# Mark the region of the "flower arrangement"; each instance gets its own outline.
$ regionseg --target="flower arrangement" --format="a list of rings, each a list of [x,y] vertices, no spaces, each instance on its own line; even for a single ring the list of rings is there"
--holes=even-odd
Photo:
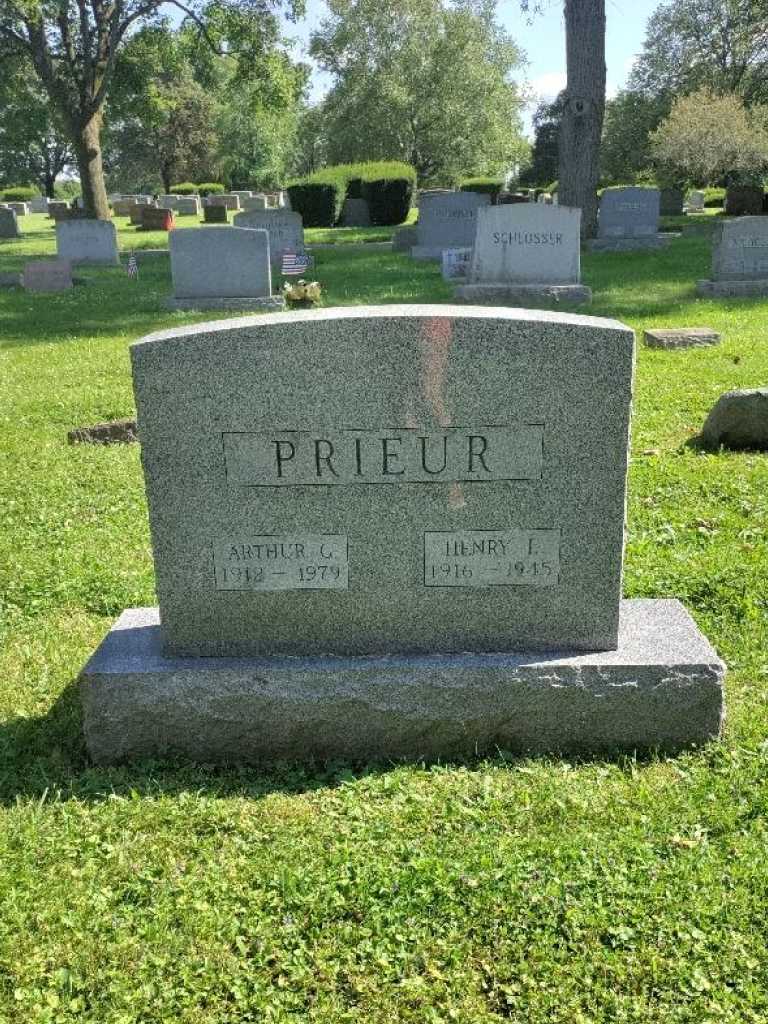
[[[322,290],[319,281],[309,282],[302,279],[296,282],[285,282],[283,289],[283,295],[288,306],[292,308],[306,308],[318,304],[321,298]]]

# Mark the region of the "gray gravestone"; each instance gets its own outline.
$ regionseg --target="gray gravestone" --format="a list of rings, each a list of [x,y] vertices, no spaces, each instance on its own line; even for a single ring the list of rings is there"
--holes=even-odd
[[[113,222],[88,219],[75,219],[56,223],[57,258],[76,264],[86,264],[119,265],[119,260],[116,228]]]
[[[717,449],[721,445],[735,450],[748,449],[768,451],[768,389],[732,390],[721,395],[707,417],[702,430],[701,439],[704,446],[711,449]]]
[[[200,216],[201,212],[200,198],[197,196],[182,196],[176,201],[175,212],[182,216],[188,215]]]
[[[39,196],[33,198],[30,202],[30,208],[32,213],[47,213],[48,200],[47,197]]]
[[[705,201],[706,197],[703,191],[694,190],[688,194],[687,201],[687,208],[689,213],[702,213],[705,209]]]
[[[261,194],[252,194],[249,196],[241,199],[241,209],[246,212],[255,211],[267,210],[267,200],[265,195]]]
[[[675,328],[665,329],[656,328],[644,330],[644,342],[647,347],[672,350],[695,347],[707,347],[718,344],[722,338],[720,333],[708,328]]]
[[[205,224],[228,224],[228,211],[226,207],[222,206],[213,206],[207,205],[203,208],[204,220]]]
[[[270,257],[274,263],[280,262],[285,252],[303,252],[305,248],[302,216],[298,213],[282,209],[265,209],[236,213],[232,221],[236,228],[247,228],[267,231],[269,238]]]
[[[678,601],[621,601],[622,555],[634,335],[616,321],[488,308],[392,306],[337,309],[188,326],[142,339],[131,352],[160,608],[126,611],[83,673],[84,724],[89,750],[98,762],[178,752],[203,760],[265,760],[276,757],[440,757],[508,749],[526,751],[652,747],[671,749],[719,735],[724,667]]]
[[[30,211],[29,204],[22,202],[8,202],[8,208],[13,210],[16,214],[19,217],[28,215]]]
[[[232,211],[236,211],[240,210],[240,198],[235,194],[222,193],[218,194],[212,194],[208,196],[207,201],[208,205],[219,206],[223,206]]]
[[[366,199],[362,198],[346,198],[342,209],[341,222],[344,227],[365,227],[370,226],[371,222],[369,205]]]
[[[11,208],[0,208],[0,238],[16,238],[20,237],[20,233],[16,214]]]
[[[730,219],[719,219],[713,234],[712,267],[712,280],[700,280],[697,284],[698,294],[705,296],[757,296],[768,295],[768,216],[752,216]]]
[[[605,189],[600,200],[597,238],[589,240],[589,247],[597,251],[615,251],[662,247],[670,240],[659,234],[660,190],[632,186],[628,187]]]
[[[169,234],[169,243],[174,294],[169,304],[174,308],[189,308],[198,309],[217,308],[282,307],[283,299],[271,295],[271,278],[269,244],[267,232],[230,227],[202,227],[191,229],[176,229]]]
[[[665,188],[660,190],[660,216],[679,216],[683,214],[684,193],[681,189],[673,188]]]
[[[464,301],[493,304],[521,304],[543,298],[559,301],[585,302],[591,298],[590,290],[580,285],[580,209],[536,203],[485,207],[478,211],[476,236],[468,282],[457,289],[456,296]]]
[[[491,203],[488,195],[470,192],[438,192],[431,194],[422,193],[419,202],[419,217],[417,225],[418,243],[411,250],[412,257],[420,260],[441,259],[442,250],[472,247],[474,243],[478,209]]]

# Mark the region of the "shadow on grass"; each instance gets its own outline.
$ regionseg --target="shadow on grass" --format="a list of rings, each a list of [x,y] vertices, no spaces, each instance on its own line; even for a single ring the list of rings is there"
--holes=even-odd
[[[528,756],[497,749],[484,755],[466,758],[374,760],[367,763],[337,759],[325,761],[276,761],[270,764],[218,765],[191,762],[187,757],[144,759],[136,762],[103,767],[91,763],[84,742],[78,680],[72,680],[45,715],[37,718],[15,718],[0,723],[0,806],[12,806],[19,800],[46,802],[77,801],[97,804],[114,797],[172,797],[187,793],[202,793],[216,799],[239,797],[257,800],[274,793],[294,795],[335,787],[410,767],[421,771],[458,769],[476,771],[492,766],[508,769],[511,774],[534,763],[544,767],[556,763],[575,767],[609,763],[618,770],[631,772],[640,767],[675,759],[676,755],[650,750],[631,752],[625,750]],[[718,744],[712,744],[705,749],[717,754]]]

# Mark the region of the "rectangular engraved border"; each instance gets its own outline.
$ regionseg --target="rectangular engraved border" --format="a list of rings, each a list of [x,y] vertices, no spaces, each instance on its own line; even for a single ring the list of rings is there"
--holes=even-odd
[[[541,448],[539,454],[540,472],[538,477],[506,477],[489,480],[459,477],[441,480],[369,481],[352,481],[320,483],[274,484],[270,483],[234,484],[230,483],[226,454],[226,437],[264,433],[264,430],[225,430],[220,433],[222,457],[226,485],[247,489],[270,488],[285,490],[306,487],[345,487],[376,486],[395,487],[424,485],[429,486],[449,485],[456,483],[479,485],[520,481],[544,480],[544,468],[546,421],[525,421],[512,423],[488,423],[471,425],[453,424],[434,428],[442,430],[457,430],[504,429],[517,426],[541,428]],[[375,427],[338,427],[330,428],[341,432],[360,433],[375,431],[392,430],[414,432],[428,427],[408,427],[383,425]],[[275,427],[271,429],[280,432],[310,433],[312,428]]]
[[[347,583],[345,587],[335,587],[309,586],[285,588],[274,590],[242,588],[219,588],[216,572],[215,542],[211,542],[210,547],[213,567],[214,593],[221,594],[269,594],[292,593],[304,591],[330,591],[349,592],[349,575],[350,571],[349,554],[349,536],[347,532],[343,534],[321,534],[317,536],[345,536],[345,557],[347,573]],[[263,537],[279,538],[289,535],[285,534],[262,533],[257,535]],[[302,536],[298,532],[295,536]]]
[[[505,587],[517,589],[524,588],[527,584],[519,584],[499,582],[490,582],[480,587],[464,587],[447,584],[427,584],[427,562],[426,539],[427,534],[448,534],[452,535],[458,532],[510,532],[514,530],[520,530],[524,532],[540,531],[558,534],[558,573],[555,579],[544,587],[537,588],[547,590],[560,584],[562,572],[561,567],[560,554],[562,547],[562,527],[531,526],[521,527],[517,526],[503,528],[482,528],[478,530],[468,527],[458,530],[424,530],[422,536],[422,578],[424,590],[460,590],[467,589],[481,590],[486,588]]]

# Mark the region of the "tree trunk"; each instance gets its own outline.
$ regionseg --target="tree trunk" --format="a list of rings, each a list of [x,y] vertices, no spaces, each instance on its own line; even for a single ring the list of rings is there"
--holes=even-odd
[[[559,156],[559,202],[564,205],[582,208],[581,230],[583,238],[594,237],[597,225],[597,188],[599,180],[599,155],[605,105],[606,74],[605,55],[605,0],[565,0],[567,79],[563,116],[561,122]]]
[[[44,193],[47,198],[51,199],[55,199],[55,176],[48,171],[46,171],[44,175]]]
[[[102,116],[100,111],[73,133],[76,159],[81,183],[83,205],[87,216],[108,221],[111,217],[106,191],[103,172],[100,139]]]
[[[164,161],[161,167],[161,176],[165,193],[169,194],[171,193],[172,179],[172,168]]]

